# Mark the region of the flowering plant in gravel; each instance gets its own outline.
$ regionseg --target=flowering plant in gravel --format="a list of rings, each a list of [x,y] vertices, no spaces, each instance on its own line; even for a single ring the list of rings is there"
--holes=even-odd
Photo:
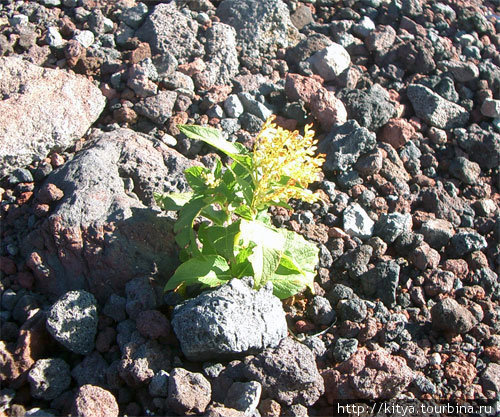
[[[218,158],[212,169],[197,166],[186,169],[185,175],[192,192],[155,195],[156,202],[162,209],[178,211],[178,219],[174,227],[177,242],[182,249],[180,256],[182,263],[165,286],[165,290],[183,291],[187,286],[199,284],[203,287],[216,287],[235,277],[253,276],[256,290],[271,280],[275,295],[282,299],[289,297],[308,287],[312,292],[316,266],[318,262],[318,248],[293,231],[273,227],[267,209],[272,205],[290,208],[288,201],[292,198],[310,202],[318,201],[319,195],[308,189],[309,184],[318,180],[324,159],[323,155],[315,156],[316,142],[313,131],[307,125],[302,137],[298,131],[291,132],[276,125],[272,116],[266,122],[257,137],[253,152],[248,151],[242,144],[226,141],[217,129],[183,124],[179,128],[188,138],[201,140],[226,154],[234,161],[225,167]]]

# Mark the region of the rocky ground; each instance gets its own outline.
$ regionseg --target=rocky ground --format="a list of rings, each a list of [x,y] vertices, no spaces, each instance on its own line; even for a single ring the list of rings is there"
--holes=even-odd
[[[0,4],[0,150],[1,270],[0,416],[102,415],[311,416],[333,415],[338,400],[487,400],[497,408],[500,386],[499,281],[500,255],[499,176],[500,154],[500,3],[468,0],[426,2],[418,0],[179,0],[175,1],[3,0]],[[315,185],[329,204],[295,204],[295,211],[272,209],[274,225],[298,231],[321,248],[315,296],[307,292],[282,304],[267,287],[256,293],[248,280],[236,281],[184,304],[161,289],[178,263],[171,216],[159,213],[152,193],[187,190],[182,171],[193,164],[212,164],[214,151],[181,135],[176,125],[182,123],[208,124],[223,129],[229,139],[249,145],[269,115],[278,114],[278,123],[292,130],[313,122],[325,157],[324,179]]]

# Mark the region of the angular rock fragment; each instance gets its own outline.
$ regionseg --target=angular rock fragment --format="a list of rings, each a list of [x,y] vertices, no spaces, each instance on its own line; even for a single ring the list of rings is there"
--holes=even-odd
[[[267,349],[262,353],[245,361],[244,374],[248,379],[259,381],[262,385],[263,394],[287,405],[296,404],[313,405],[324,392],[323,381],[318,371],[313,353],[308,347],[290,338],[284,338],[276,349]]]
[[[50,308],[47,319],[47,328],[50,334],[61,344],[73,352],[81,354],[89,354],[94,348],[95,344],[94,340],[97,332],[97,302],[93,295],[85,291],[70,291],[63,296]]]
[[[467,122],[469,118],[469,113],[462,107],[443,98],[424,85],[412,84],[407,87],[407,95],[412,105],[417,116],[421,118],[432,126],[446,130],[464,126]]]
[[[16,57],[1,57],[0,65],[0,178],[17,168],[46,157],[50,151],[69,147],[84,134],[99,116],[105,105],[106,100],[98,88],[85,78],[66,71],[43,68]]]

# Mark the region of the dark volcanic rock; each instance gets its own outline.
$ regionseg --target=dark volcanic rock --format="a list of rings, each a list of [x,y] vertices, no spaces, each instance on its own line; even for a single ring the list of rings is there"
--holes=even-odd
[[[228,358],[248,353],[253,353],[268,347],[275,347],[287,334],[287,326],[283,309],[280,300],[272,294],[272,285],[267,285],[258,291],[252,290],[253,282],[246,280],[235,279],[213,291],[204,293],[199,296],[180,305],[175,308],[171,324],[180,342],[183,353],[189,360],[200,360]],[[226,319],[231,316],[231,320]]]
[[[355,120],[350,120],[345,123],[336,127],[329,133],[327,137],[320,142],[319,147],[319,151],[326,154],[326,159],[323,168],[328,171],[345,171],[350,169],[356,162],[360,156],[374,149],[376,145],[376,135],[365,128],[360,126]]]
[[[244,374],[248,379],[257,381],[262,384],[263,394],[275,399],[280,402],[289,405],[294,404],[313,405],[324,391],[323,381],[318,371],[313,354],[306,346],[290,338],[284,338],[276,349],[268,349],[255,357],[251,357],[245,362]]]
[[[389,100],[387,91],[379,85],[376,84],[367,91],[357,90],[342,90],[339,96],[347,110],[349,118],[357,120],[362,127],[365,127],[372,131],[376,131],[390,120],[395,114],[395,107]]]
[[[105,133],[98,131],[92,135],[86,148],[64,166],[50,174],[46,181],[55,185],[65,193],[48,218],[26,238],[23,244],[23,252],[30,260],[28,264],[37,278],[35,286],[39,291],[56,297],[72,289],[87,289],[103,301],[113,292],[123,290],[127,281],[139,275],[149,275],[157,272],[166,273],[174,268],[173,259],[175,249],[171,221],[146,206],[153,204],[153,192],[185,191],[187,187],[182,171],[193,164],[175,151],[161,144],[155,147],[148,136],[124,128]],[[155,235],[154,241],[148,238]]]
[[[85,291],[70,291],[60,298],[49,310],[47,320],[47,328],[51,335],[60,343],[68,349],[76,353],[83,354],[89,354],[94,348],[95,344],[94,340],[97,332],[97,302],[93,295]]]

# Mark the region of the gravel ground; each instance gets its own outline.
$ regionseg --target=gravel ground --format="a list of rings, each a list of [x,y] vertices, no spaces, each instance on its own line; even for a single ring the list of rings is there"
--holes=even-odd
[[[0,416],[143,416],[323,416],[339,414],[338,403],[372,401],[414,404],[418,401],[484,401],[499,411],[500,371],[499,273],[500,269],[500,2],[467,0],[428,2],[417,0],[190,0],[137,2],[133,0],[5,0],[0,3],[0,295]],[[328,203],[292,203],[294,210],[271,208],[274,225],[298,232],[320,248],[320,256],[314,294],[308,291],[281,303],[268,287],[253,291],[251,279],[234,281],[185,303],[161,290],[178,263],[171,216],[160,214],[152,193],[188,190],[182,171],[193,165],[212,164],[217,154],[202,143],[186,139],[176,125],[189,122],[221,128],[228,139],[250,147],[263,122],[274,113],[278,124],[292,131],[312,122],[325,160],[322,180],[312,185]],[[392,408],[376,415],[401,415]]]

